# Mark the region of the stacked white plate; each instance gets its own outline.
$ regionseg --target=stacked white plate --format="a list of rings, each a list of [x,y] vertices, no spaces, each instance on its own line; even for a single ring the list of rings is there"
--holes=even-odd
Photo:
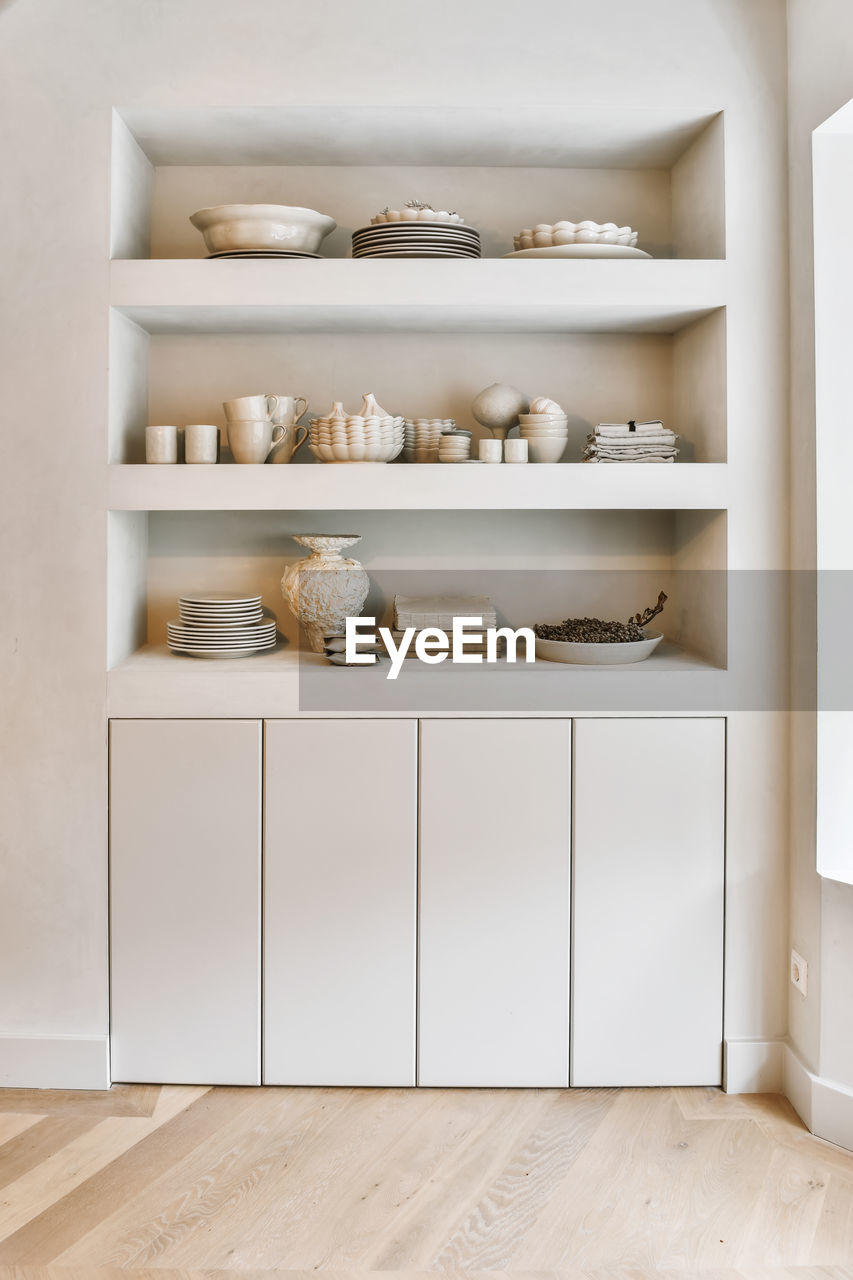
[[[167,640],[170,651],[198,657],[231,657],[244,656],[274,648],[276,641],[276,620],[264,617],[260,595],[240,596],[229,593],[210,592],[193,596],[181,597],[179,601],[180,617],[167,623]]]
[[[537,463],[560,462],[568,439],[568,419],[566,414],[543,413],[535,414],[519,414],[519,431],[520,437],[527,440],[529,461]]]
[[[420,418],[415,420],[405,419],[405,442],[402,454],[404,461],[414,463],[436,463],[439,457],[439,445],[442,434],[454,432],[456,425],[454,419]]]
[[[471,443],[472,439],[471,432],[457,430],[443,433],[440,437],[438,447],[438,461],[442,463],[470,462]]]
[[[479,258],[481,254],[479,232],[462,224],[446,222],[429,222],[418,220],[368,226],[352,233],[353,258],[378,257]]]

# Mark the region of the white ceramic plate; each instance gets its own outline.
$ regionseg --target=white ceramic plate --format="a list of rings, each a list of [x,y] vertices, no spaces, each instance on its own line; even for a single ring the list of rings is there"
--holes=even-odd
[[[381,258],[402,259],[420,258],[425,259],[444,259],[457,260],[462,259],[481,260],[481,255],[477,253],[466,253],[443,250],[432,250],[425,247],[417,250],[404,250],[400,249],[390,250],[365,251],[353,254],[353,260],[361,260]]]
[[[438,220],[432,221],[416,219],[402,219],[398,221],[373,224],[354,230],[352,234],[357,235],[390,233],[395,234],[401,231],[409,231],[422,228],[478,237],[479,233],[475,228],[463,223],[455,223],[445,220]]]
[[[503,258],[615,258],[619,259],[632,258],[649,259],[652,255],[633,247],[619,245],[591,243],[593,244],[573,244],[525,249],[505,254]]]
[[[179,602],[183,604],[196,605],[236,606],[241,605],[261,605],[261,594],[255,594],[249,597],[240,597],[235,594],[226,592],[210,592],[204,595],[194,596],[179,596]]]
[[[224,251],[208,254],[206,259],[239,258],[259,258],[263,259],[278,258],[295,258],[322,259],[322,254],[295,251],[253,250],[236,250],[232,251]]]
[[[642,641],[613,643],[591,643],[556,641],[537,638],[535,644],[536,659],[576,665],[594,666],[626,665],[646,660],[662,640],[662,633],[656,633]]]
[[[263,652],[276,646],[256,647],[227,651],[196,649],[191,649],[184,646],[169,645],[170,651],[174,653],[185,654],[189,656],[203,658],[218,658],[250,656],[256,653]]]

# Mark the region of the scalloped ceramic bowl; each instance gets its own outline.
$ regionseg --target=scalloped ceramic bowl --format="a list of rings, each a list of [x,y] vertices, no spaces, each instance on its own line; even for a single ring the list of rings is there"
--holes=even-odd
[[[227,204],[199,210],[190,217],[191,224],[202,233],[209,252],[279,250],[316,253],[322,241],[336,226],[335,219],[308,208],[261,204]]]
[[[611,222],[601,224],[588,220],[577,223],[565,220],[554,224],[538,224],[534,227],[524,229],[513,238],[514,249],[518,251],[524,249],[552,247],[571,244],[609,244],[636,247],[639,234],[627,226],[620,227]]]

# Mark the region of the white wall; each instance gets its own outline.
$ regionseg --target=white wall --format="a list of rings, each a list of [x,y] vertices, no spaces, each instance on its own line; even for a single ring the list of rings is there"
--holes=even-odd
[[[811,131],[853,97],[853,11],[848,0],[788,0],[789,120],[791,271],[791,511],[792,565],[810,570],[815,564],[815,459],[813,231],[811,164]],[[846,1033],[853,996],[853,887],[821,881],[815,870],[815,717],[805,711],[794,716],[791,763],[792,788],[791,942],[809,962],[809,996],[805,1000],[794,991],[791,996],[790,1033],[795,1047],[812,1071],[853,1086],[853,1037]],[[815,638],[805,610],[806,624],[794,634],[807,664]]]
[[[757,412],[737,425],[740,459],[756,469],[748,500],[733,516],[732,542],[746,566],[784,565],[786,454],[768,447],[784,433],[784,202],[785,12],[782,0],[647,0],[611,0],[607,5],[540,0],[533,15],[509,0],[434,0],[430,3],[256,0],[14,0],[0,7],[0,192],[6,277],[0,306],[5,423],[0,505],[5,555],[0,704],[4,709],[0,780],[4,843],[0,905],[0,1031],[20,1035],[104,1035],[107,1024],[104,668],[105,664],[105,518],[102,507],[106,442],[108,167],[111,106],[302,102],[429,102],[440,96],[461,104],[489,100],[675,104],[727,110],[733,225],[741,230],[728,249],[739,288],[755,302],[735,375],[745,381]],[[728,999],[737,1035],[771,1038],[785,1029],[777,936],[783,867],[773,785],[768,786],[743,865],[743,893],[735,915],[766,942],[729,976]],[[793,7],[796,22],[814,8],[843,7],[806,0]],[[778,726],[771,720],[755,739],[778,745]]]

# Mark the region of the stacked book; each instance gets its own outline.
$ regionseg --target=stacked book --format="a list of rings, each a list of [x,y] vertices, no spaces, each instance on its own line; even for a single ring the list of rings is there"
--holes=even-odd
[[[588,436],[583,462],[600,463],[638,462],[643,463],[673,463],[678,454],[677,435],[664,427],[660,420],[641,422],[632,420],[626,423],[601,423],[596,426],[593,435]]]
[[[406,657],[416,658],[415,643],[419,632],[428,628],[441,628],[452,638],[454,619],[458,617],[473,617],[482,619],[482,630],[469,624],[465,629],[465,654],[486,653],[486,630],[497,626],[496,611],[488,596],[430,596],[416,597],[396,595],[394,599],[394,617],[392,634],[395,644],[399,644],[408,628],[414,627],[416,634],[412,638]]]

